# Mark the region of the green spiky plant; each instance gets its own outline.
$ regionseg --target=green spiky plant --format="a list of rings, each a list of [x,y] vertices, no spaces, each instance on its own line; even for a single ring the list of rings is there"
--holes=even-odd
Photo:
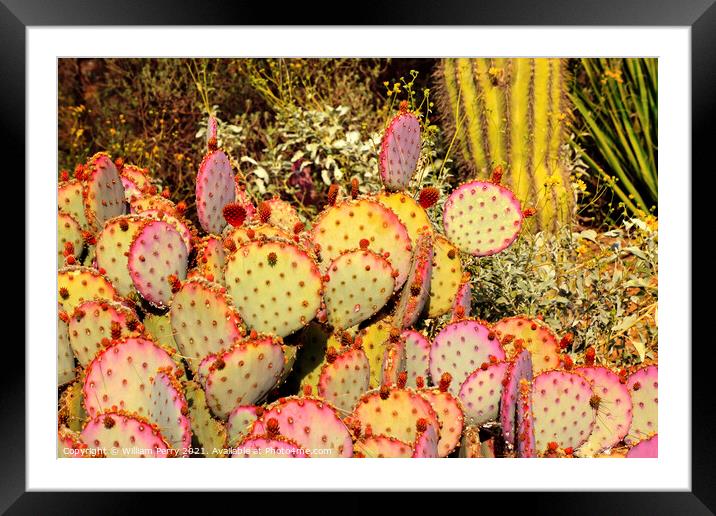
[[[569,172],[564,163],[562,147],[566,141],[566,121],[569,117],[568,80],[565,59],[531,59],[521,58],[473,59],[443,59],[437,73],[439,104],[448,132],[452,133],[460,163],[469,178],[489,178],[494,168],[500,166],[505,169],[504,181],[520,199],[538,208],[539,214],[531,228],[553,231],[571,220],[574,204]]]
[[[634,215],[642,216],[655,210],[658,196],[657,147],[658,99],[658,64],[656,58],[623,59],[619,58],[584,58],[579,61],[570,98],[580,116],[574,128],[578,138],[571,143],[580,151],[585,162],[613,191],[626,208]]]

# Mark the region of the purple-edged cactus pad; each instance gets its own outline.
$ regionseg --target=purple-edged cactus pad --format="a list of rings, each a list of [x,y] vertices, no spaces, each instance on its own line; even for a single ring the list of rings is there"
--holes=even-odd
[[[450,392],[457,395],[462,384],[471,373],[484,364],[489,364],[495,361],[501,361],[505,359],[505,353],[494,331],[480,321],[474,320],[464,320],[446,325],[436,336],[431,346],[430,355],[430,373],[433,381],[440,378],[443,373],[448,372],[453,379],[450,388]]]
[[[493,329],[504,344],[505,350],[511,352],[519,348],[525,348],[532,354],[533,373],[537,373],[559,367],[560,352],[559,339],[551,328],[542,321],[524,316],[516,316],[503,319],[494,324]]]
[[[458,396],[464,408],[468,424],[478,426],[497,419],[499,411],[504,379],[509,365],[505,362],[486,363],[479,367],[462,383]]]
[[[115,165],[106,153],[98,153],[90,159],[86,166],[85,173],[85,180],[83,194],[86,218],[94,231],[100,230],[106,220],[125,213],[125,197],[123,185]]]
[[[119,458],[136,458],[140,457],[167,458],[176,455],[162,435],[158,427],[140,416],[114,411],[110,411],[97,414],[94,418],[90,419],[82,431],[81,436],[82,441],[90,448],[101,450],[106,457]]]
[[[337,356],[332,362],[325,364],[322,368],[317,387],[319,396],[329,402],[338,409],[346,412],[350,412],[360,397],[369,389],[370,375],[369,361],[364,351],[360,348],[351,348]]]
[[[438,457],[446,457],[459,445],[464,426],[464,413],[460,401],[446,390],[442,391],[439,389],[427,389],[419,391],[419,394],[429,401],[437,416],[441,427],[439,441],[437,447]]]
[[[515,446],[516,418],[520,382],[524,380],[531,382],[533,377],[531,356],[528,350],[522,350],[509,361],[503,384],[504,385],[500,402],[500,420],[503,438],[509,446]]]
[[[383,183],[388,190],[404,190],[408,185],[416,168],[420,154],[421,145],[419,120],[416,116],[402,108],[400,113],[392,120],[385,132],[382,140],[379,161],[381,176]]]
[[[244,439],[248,434],[254,422],[259,418],[259,414],[263,414],[263,408],[251,405],[239,405],[232,410],[227,419],[226,427],[228,438],[228,442],[230,446],[234,446]]]
[[[438,444],[439,439],[437,430],[433,426],[427,425],[424,431],[420,431],[415,441],[414,448],[413,458],[435,458],[439,457]]]
[[[221,150],[216,150],[207,154],[200,165],[197,176],[196,189],[196,199],[198,219],[203,229],[209,233],[220,234],[226,225],[222,210],[224,206],[234,201],[235,197],[235,189],[233,171],[228,156]]]
[[[454,190],[445,203],[443,214],[443,225],[446,237],[462,251],[477,256],[488,256],[499,252],[510,246],[518,236],[522,227],[523,217],[521,205],[510,190],[501,185],[485,181],[474,181],[462,185]]]
[[[413,325],[420,315],[429,297],[432,271],[433,253],[433,237],[430,231],[425,230],[420,233],[415,245],[409,273],[394,315],[394,325],[402,329]]]
[[[404,330],[401,335],[405,342],[405,346],[407,381],[407,387],[417,387],[417,378],[420,377],[426,381],[429,373],[429,357],[431,344],[424,335],[414,330]]]
[[[191,424],[188,416],[188,407],[183,388],[174,375],[174,371],[170,368],[165,370],[160,370],[152,380],[152,384],[149,396],[149,420],[155,423],[168,443],[174,450],[178,450],[180,456],[187,454],[191,444]]]
[[[633,403],[633,417],[631,426],[625,440],[629,444],[643,440],[658,432],[658,366],[648,366],[638,370],[630,375],[626,384]]]

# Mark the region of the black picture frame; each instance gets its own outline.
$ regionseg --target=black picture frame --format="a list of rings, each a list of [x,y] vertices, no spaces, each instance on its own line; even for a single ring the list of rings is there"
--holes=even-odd
[[[712,150],[716,129],[716,5],[713,0],[552,0],[548,3],[519,0],[487,0],[468,2],[457,0],[410,2],[397,0],[387,3],[362,2],[353,8],[340,7],[351,16],[339,15],[335,4],[280,6],[266,2],[212,2],[193,0],[156,0],[149,2],[138,0],[67,0],[48,2],[37,0],[0,0],[0,59],[4,78],[0,82],[1,130],[3,146],[19,158],[16,170],[25,170],[25,115],[26,27],[62,25],[247,25],[320,24],[423,25],[475,25],[632,26],[691,26],[692,74],[692,168],[708,175],[713,168]],[[512,503],[523,504],[532,511],[564,514],[714,514],[716,510],[716,441],[713,437],[714,417],[710,367],[713,361],[699,358],[699,352],[710,353],[709,349],[692,346],[692,444],[683,451],[691,455],[691,492],[597,493],[542,493],[512,494]],[[138,510],[140,503],[137,496],[124,496],[120,493],[27,493],[25,486],[25,413],[25,356],[18,352],[13,369],[3,368],[0,406],[4,421],[0,428],[0,466],[2,473],[0,484],[0,511],[9,514],[124,514]],[[340,500],[350,510],[369,510],[357,492]],[[184,510],[188,497],[171,492],[171,510]],[[311,503],[305,494],[294,494],[292,504]],[[707,221],[708,214],[697,214],[692,210],[692,222]],[[684,335],[682,346],[692,345],[691,335]],[[693,311],[709,309],[693,300]],[[694,198],[692,208],[707,205],[697,203]]]

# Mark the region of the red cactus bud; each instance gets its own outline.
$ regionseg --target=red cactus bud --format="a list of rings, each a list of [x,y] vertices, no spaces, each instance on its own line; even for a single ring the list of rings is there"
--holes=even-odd
[[[62,299],[67,299],[69,296],[69,292],[67,288],[65,287],[61,287],[59,290],[59,294]]]
[[[271,436],[275,436],[279,434],[279,423],[277,419],[275,418],[269,418],[266,424],[266,430],[268,435]]]
[[[388,399],[390,392],[390,388],[386,385],[382,385],[380,388],[380,392],[379,394],[381,399],[384,400]]]
[[[106,429],[110,429],[114,427],[115,423],[114,419],[110,416],[108,415],[103,418],[103,425]]]
[[[443,373],[440,379],[439,386],[439,390],[442,392],[446,392],[449,388],[452,378],[451,374],[447,372],[446,372],[444,373]]]
[[[455,249],[450,249],[447,254],[447,255],[449,259],[453,259],[456,257],[456,253]]]
[[[254,329],[253,328],[250,332],[249,337],[250,335],[250,339],[256,339],[258,336],[258,332]]]
[[[585,364],[589,366],[590,366],[594,365],[595,359],[595,351],[594,347],[591,346],[586,349],[585,356]]]
[[[327,274],[326,274],[322,276],[322,278],[323,282],[327,282],[326,283],[330,281],[330,276]]]
[[[439,198],[440,192],[437,188],[433,187],[427,187],[422,189],[419,193],[418,202],[423,209],[427,209],[435,205]]]
[[[454,315],[454,319],[459,320],[459,319],[463,319],[465,316],[465,310],[464,306],[460,305],[458,305],[455,309]]]
[[[407,372],[405,371],[401,371],[398,376],[397,383],[398,388],[405,388],[405,387],[407,383]]]
[[[417,420],[416,427],[418,433],[422,433],[426,431],[427,429],[427,420],[424,418],[420,418]]]
[[[255,238],[256,234],[254,229],[250,228],[248,229],[247,230],[247,237],[251,240],[253,240]]]
[[[79,180],[83,180],[84,178],[85,167],[81,164],[78,164],[75,168],[74,172],[75,176],[75,178]]]
[[[491,181],[496,184],[500,184],[502,177],[504,173],[503,166],[499,165],[494,168],[491,179]]]
[[[170,197],[170,192],[167,186],[162,191],[161,196],[167,199]]]
[[[246,218],[247,214],[245,208],[238,203],[235,202],[225,205],[222,211],[224,217],[227,222],[234,227],[240,227],[244,222]]]
[[[404,100],[400,102],[399,107],[400,112],[403,113],[407,112],[409,106],[407,100]]]
[[[570,456],[573,455],[574,451],[572,447],[569,447],[564,449],[565,454]]]
[[[76,262],[75,258],[73,255],[69,255],[66,259],[66,264],[69,265],[74,265]]]
[[[207,280],[213,282],[214,280],[214,275],[210,273],[206,273],[205,276]]]
[[[372,429],[372,427],[369,423],[365,428],[364,433],[365,438],[371,438],[373,434]]]
[[[328,205],[332,206],[335,205],[336,200],[337,200],[339,188],[337,184],[331,184],[328,190],[327,197]]]
[[[536,209],[531,207],[530,208],[526,208],[523,212],[523,216],[526,218],[528,218],[534,216],[536,213]]]
[[[179,201],[176,206],[176,210],[179,214],[183,214],[186,212],[187,208],[186,202],[184,201]]]
[[[497,363],[497,357],[493,355],[488,355],[488,359],[491,364],[493,364]]]
[[[353,178],[351,181],[351,197],[352,199],[356,199],[358,197],[359,193],[359,184],[357,178]]]
[[[260,220],[264,223],[268,223],[270,219],[271,215],[271,209],[270,204],[264,201],[259,204],[258,208],[258,212]]]
[[[571,370],[572,369],[574,364],[572,358],[568,355],[564,355],[563,360],[564,364],[564,368],[567,370]]]
[[[121,172],[124,166],[124,159],[121,157],[119,157],[115,159],[114,163],[117,169]]]
[[[257,406],[255,409],[256,416],[260,418],[261,417],[263,416],[264,412],[264,408],[260,406]]]
[[[417,376],[416,379],[416,385],[418,389],[420,389],[424,388],[425,384],[425,381],[423,377],[421,376]]]
[[[149,185],[146,189],[146,193],[148,193],[150,195],[156,195],[158,191],[158,187],[155,185]]]
[[[557,450],[558,448],[558,444],[555,442],[553,441],[548,443],[548,450],[551,452],[553,452]]]
[[[330,364],[334,362],[338,357],[338,354],[335,348],[331,347],[330,346],[327,350],[326,355],[326,361]]]
[[[70,178],[69,172],[66,170],[61,170],[60,175],[60,181],[68,181]]]
[[[564,350],[565,349],[569,347],[573,342],[574,338],[574,336],[571,332],[567,332],[563,337],[560,342],[560,348]]]
[[[359,244],[360,248],[364,250],[367,249],[370,244],[370,242],[369,240],[364,238],[359,241]]]
[[[267,261],[269,266],[273,267],[276,265],[277,261],[277,255],[275,252],[271,252],[268,254]]]
[[[483,370],[487,370],[489,366],[490,365],[486,362],[483,362],[480,367]]]
[[[305,229],[305,225],[304,223],[299,221],[295,223],[293,229],[293,233],[297,235],[301,233]]]

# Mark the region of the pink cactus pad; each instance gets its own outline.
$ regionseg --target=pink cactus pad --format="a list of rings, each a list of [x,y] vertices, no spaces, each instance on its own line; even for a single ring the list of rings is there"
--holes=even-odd
[[[483,364],[505,359],[505,353],[495,333],[485,323],[475,320],[467,319],[449,324],[442,329],[436,336],[431,346],[430,355],[430,373],[433,381],[440,378],[447,371],[453,378],[449,389],[452,394],[457,395],[462,384],[469,375]]]
[[[507,362],[497,362],[495,363],[485,363],[468,376],[461,386],[458,396],[464,408],[468,424],[478,426],[497,419],[499,411],[503,385],[508,366]]]
[[[500,422],[502,430],[502,435],[509,447],[515,447],[516,418],[520,381],[525,380],[531,383],[533,376],[531,356],[528,350],[523,350],[515,355],[513,359],[508,362],[508,366],[503,383],[503,388],[500,403]]]
[[[106,222],[101,232],[97,235],[95,249],[97,265],[105,270],[108,277],[119,294],[125,298],[135,291],[128,265],[129,250],[133,240],[147,221],[147,217],[140,215],[122,215]]]
[[[266,432],[270,427],[269,422],[274,419],[278,426],[278,434],[297,442],[307,454],[314,458],[352,457],[353,451],[353,444],[350,432],[339,416],[335,408],[322,400],[308,397],[291,397],[281,399],[266,408],[261,418],[255,422],[250,435],[259,435]]]
[[[176,378],[172,369],[159,371],[152,381],[152,385],[149,395],[149,414],[148,419],[156,424],[172,449],[178,450],[180,456],[185,456],[191,446],[191,427],[189,418],[187,417],[188,411],[187,401],[183,392],[183,388]]]
[[[443,225],[446,237],[462,251],[477,256],[488,256],[504,250],[514,242],[522,227],[523,217],[520,203],[509,189],[501,185],[485,181],[473,181],[462,185],[454,190],[445,202],[443,216]]]
[[[535,436],[535,432],[532,401],[532,385],[527,379],[521,379],[518,388],[518,396],[516,420],[516,447],[517,457],[524,458],[537,458],[537,446]]]
[[[404,442],[392,437],[378,435],[376,436],[364,437],[360,439],[355,443],[354,452],[354,456],[359,456],[367,458],[408,458],[412,457],[414,451],[412,445]]]
[[[124,189],[125,198],[126,202],[130,204],[140,198],[143,194],[143,192],[134,181],[123,175],[119,175]]]
[[[258,331],[284,337],[305,326],[314,318],[320,307],[323,290],[322,278],[316,264],[310,256],[298,246],[281,241],[252,241],[244,244],[228,257],[225,270],[225,278],[227,290],[243,320],[249,327]]]
[[[594,367],[581,367],[574,370],[591,381],[594,394],[590,402],[597,412],[595,428],[587,441],[577,451],[578,456],[593,456],[601,451],[616,445],[626,436],[632,421],[632,402],[627,386],[621,382],[619,376],[605,367],[596,366]]]
[[[71,215],[79,224],[82,230],[87,230],[90,228],[85,214],[83,196],[83,185],[78,179],[73,179],[68,181],[63,182],[58,185],[58,211]]]
[[[138,414],[144,417],[151,417],[149,410],[149,399],[152,381],[160,369],[168,368],[175,370],[176,366],[169,354],[151,340],[140,338],[126,338],[114,342],[95,356],[85,369],[83,392],[85,408],[91,418],[106,410],[121,410]]]
[[[163,221],[153,220],[145,223],[141,230],[136,234],[129,250],[128,265],[134,286],[143,298],[152,305],[162,308],[169,306],[173,297],[171,276],[178,280],[185,280],[187,271],[188,252],[181,236],[174,227]]]
[[[390,386],[398,383],[400,374],[405,371],[406,366],[405,343],[401,336],[396,342],[388,342],[385,348],[381,370],[381,385],[385,385]]]
[[[308,458],[308,456],[302,448],[295,441],[279,435],[274,437],[262,436],[253,436],[249,437],[239,444],[232,452],[232,458]]]
[[[391,122],[382,138],[379,162],[381,176],[384,186],[389,190],[404,190],[408,185],[416,168],[421,151],[420,123],[416,116],[406,110],[402,110]]]
[[[259,411],[263,414],[263,409],[250,405],[241,405],[235,407],[228,416],[226,427],[228,435],[228,445],[234,446],[243,440],[251,429],[252,425],[259,417]]]
[[[265,396],[276,384],[282,373],[284,362],[284,356],[279,338],[266,336],[260,336],[254,339],[249,339],[235,345],[226,352],[216,354],[217,358],[210,367],[205,383],[207,402],[213,413],[221,419],[226,420],[233,408],[239,405],[254,404]]]
[[[369,426],[371,434],[391,436],[408,443],[415,443],[418,436],[417,427],[418,420],[422,418],[439,433],[440,425],[437,415],[428,401],[413,390],[409,389],[389,388],[385,386],[380,389],[366,394],[357,403],[351,418],[360,422],[363,434],[367,434]]]
[[[464,426],[464,414],[462,406],[459,400],[447,391],[442,391],[439,389],[427,389],[418,391],[421,396],[428,400],[435,412],[440,423],[440,437],[437,448],[439,457],[446,457],[459,445]]]
[[[64,252],[66,251],[68,245],[71,245],[74,250],[74,256],[78,257],[82,254],[84,247],[84,242],[82,234],[82,228],[72,215],[58,211],[57,226],[57,239],[58,267],[61,267],[65,262]]]
[[[468,280],[461,283],[452,306],[452,317],[455,321],[466,317],[470,317],[472,297],[472,291],[470,282],[468,277]]]
[[[658,458],[658,435],[655,435],[650,438],[639,442],[631,448],[627,454],[626,458]]]
[[[111,218],[125,213],[125,199],[124,188],[115,165],[107,153],[98,153],[89,160],[85,168],[83,195],[86,218],[90,226],[95,232],[102,228],[105,222]]]
[[[534,377],[532,392],[532,401],[536,446],[539,454],[545,452],[550,442],[555,442],[561,449],[570,448],[577,449],[587,441],[595,425],[596,411],[589,403],[594,394],[590,381],[586,378],[576,373],[561,371],[548,371]]]
[[[396,291],[403,285],[409,272],[412,252],[411,241],[406,228],[395,213],[378,202],[367,199],[359,199],[354,201],[344,201],[328,207],[318,217],[311,230],[312,241],[320,247],[321,271],[326,272],[332,261],[345,251],[361,248],[361,243],[367,244],[366,249],[385,257],[398,274],[395,285]]]
[[[172,330],[177,347],[195,372],[199,362],[209,354],[216,353],[229,348],[240,341],[246,333],[240,317],[226,295],[225,288],[201,278],[195,278],[184,282],[175,295],[169,312]]]
[[[207,279],[224,285],[224,272],[226,252],[221,239],[213,235],[209,235],[201,239],[197,246],[197,257],[196,259],[198,272]]]
[[[509,353],[520,347],[527,349],[532,356],[533,373],[537,373],[559,367],[560,350],[558,337],[552,329],[543,321],[525,316],[516,316],[502,319],[492,327],[504,345],[505,350]]]
[[[123,182],[127,181],[132,183],[138,190],[138,197],[142,196],[142,194],[151,184],[149,173],[148,169],[143,169],[135,165],[129,164],[124,164],[119,171],[121,177]]]
[[[626,385],[631,396],[633,407],[633,417],[631,426],[625,440],[629,445],[638,442],[658,432],[658,367],[654,365],[642,368],[630,375]]]
[[[146,195],[141,197],[132,199],[130,202],[130,214],[141,215],[150,211],[159,211],[179,218],[181,215],[175,203],[161,195]]]
[[[105,338],[109,340],[132,336],[138,336],[137,328],[132,329],[128,328],[128,323],[138,323],[137,316],[132,310],[117,302],[102,300],[91,300],[81,303],[69,317],[69,339],[72,350],[80,365],[84,367],[94,358],[98,351],[105,347],[101,344]]]
[[[324,277],[325,292],[324,299],[327,310],[328,321],[336,330],[346,329],[366,320],[379,311],[393,294],[395,283],[392,266],[384,257],[367,250],[345,251],[331,263]]]
[[[118,458],[168,458],[176,455],[161,434],[159,428],[140,416],[128,414],[124,412],[111,411],[100,413],[89,420],[81,433],[82,440],[90,449],[102,451],[105,457]]]
[[[177,215],[176,216],[165,212],[159,209],[150,209],[142,212],[141,215],[154,218],[169,223],[180,234],[188,252],[191,252],[193,248],[192,241],[194,237],[193,234],[193,228],[191,227],[189,222]]]
[[[408,376],[406,385],[409,387],[417,387],[416,383],[417,377],[422,377],[423,381],[427,381],[429,370],[429,365],[430,343],[425,336],[415,330],[404,330],[401,335],[405,342],[406,370]]]
[[[401,329],[412,326],[416,322],[424,307],[429,297],[432,271],[433,253],[433,239],[431,231],[425,230],[420,233],[416,243],[409,273],[394,315],[394,325]]]
[[[368,359],[364,351],[359,348],[350,348],[342,353],[331,363],[324,364],[318,382],[318,392],[319,396],[329,402],[338,409],[349,413],[362,394],[369,390],[370,370]]]
[[[418,435],[415,441],[414,448],[413,458],[435,458],[439,457],[438,446],[439,439],[437,430],[432,426],[428,425],[424,431],[418,433]]]
[[[75,363],[71,347],[69,335],[69,327],[68,323],[69,317],[65,312],[60,311],[58,314],[57,327],[58,331],[57,352],[57,385],[60,386],[72,381],[75,377]]]
[[[58,302],[60,309],[70,314],[73,313],[75,308],[85,301],[93,299],[106,300],[114,300],[117,294],[114,288],[107,277],[93,268],[78,266],[69,266],[58,271]]]
[[[197,176],[196,187],[196,200],[198,219],[203,229],[209,233],[220,234],[226,225],[222,210],[226,204],[233,202],[235,198],[235,189],[233,171],[228,156],[221,150],[216,150],[207,154],[201,162]]]

